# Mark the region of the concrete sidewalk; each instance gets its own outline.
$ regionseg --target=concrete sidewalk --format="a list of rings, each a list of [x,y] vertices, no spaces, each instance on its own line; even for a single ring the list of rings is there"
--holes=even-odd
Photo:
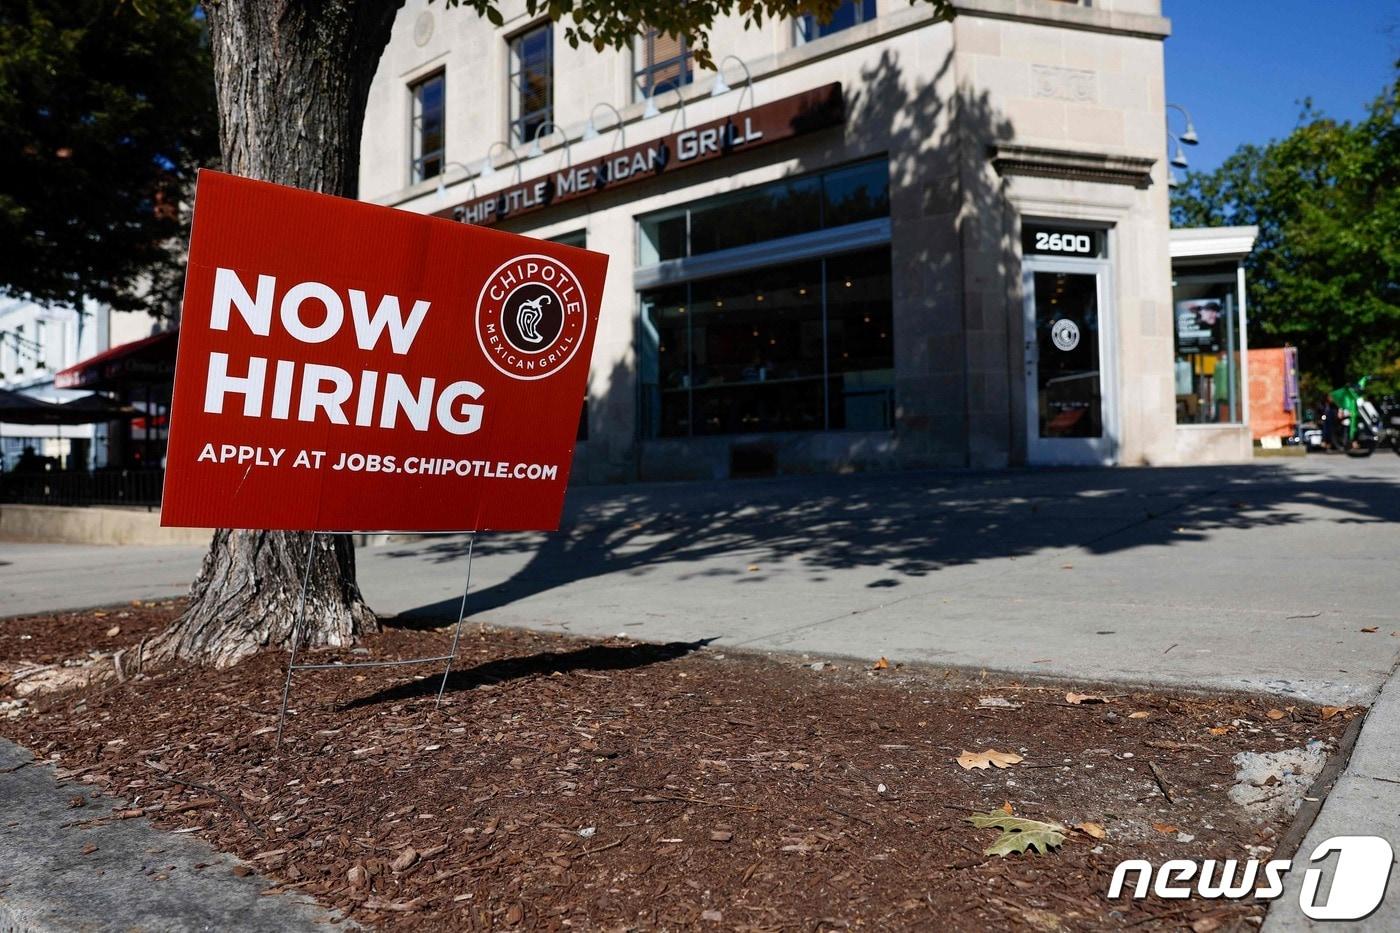
[[[960,473],[903,473],[572,489],[560,534],[482,535],[477,546],[469,613],[487,623],[661,641],[711,637],[735,647],[966,666],[1029,674],[1282,693],[1330,703],[1370,702],[1400,656],[1394,578],[1400,557],[1400,460],[1379,453],[1366,461],[1319,455],[1221,467]],[[0,615],[184,594],[204,555],[201,547],[118,548],[0,543]],[[466,538],[451,536],[359,550],[360,586],[375,609],[413,622],[450,620],[458,608],[465,571]]]
[[[1018,673],[1208,688],[1261,690],[1339,704],[1370,701],[1400,655],[1393,577],[1400,562],[1400,460],[1377,455],[1367,462],[1327,456],[1233,467],[949,474],[915,473],[578,490],[572,495],[566,529],[554,535],[483,535],[477,545],[469,610],[472,619],[594,636],[619,633],[654,642],[716,637],[719,645],[984,668]],[[464,571],[465,537],[361,550],[361,587],[377,611],[424,619],[450,619],[457,610]]]
[[[59,783],[46,763],[34,762],[28,752],[0,738],[0,931],[141,931],[238,930],[251,933],[325,930],[330,915],[304,896],[263,896],[267,883],[254,875],[239,878],[231,873],[237,861],[189,835],[177,835],[155,829],[143,818],[85,826],[69,825],[109,815],[118,802],[95,794],[90,785]],[[75,794],[88,799],[82,808],[69,807]]]

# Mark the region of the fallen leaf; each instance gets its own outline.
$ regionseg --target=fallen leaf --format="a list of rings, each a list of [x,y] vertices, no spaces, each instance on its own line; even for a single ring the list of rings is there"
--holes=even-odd
[[[1350,708],[1346,706],[1322,706],[1320,713],[1322,720],[1328,720]]]
[[[872,670],[885,670],[889,668],[889,664],[888,659],[882,656],[876,661],[872,667]]]
[[[512,925],[519,924],[524,918],[524,911],[521,905],[517,903],[510,907],[505,916],[505,923]]]
[[[1171,835],[1175,834],[1179,831],[1177,827],[1170,824],[1158,822],[1151,823],[1153,829],[1159,833]]]
[[[1230,732],[1230,727],[1226,726],[1220,726],[1218,727],[1213,727],[1207,730],[1209,734],[1217,736],[1224,735]]]
[[[1102,825],[1092,822],[1085,822],[1077,824],[1074,828],[1096,839],[1105,839],[1108,833]]]
[[[1145,719],[1150,717],[1150,713],[1146,711],[1135,711],[1128,715],[1128,719]]]
[[[978,769],[986,769],[993,766],[1002,769],[1025,760],[1020,756],[1014,753],[1007,753],[992,749],[975,753],[963,750],[956,760],[959,765],[965,770]]]
[[[755,564],[750,564],[746,567],[747,572],[756,572],[760,570],[759,565]]]
[[[1008,799],[1004,803],[1001,809],[1004,813],[1010,815],[1014,812],[1011,804]]]
[[[1010,816],[998,811],[992,811],[986,814],[974,814],[964,819],[980,829],[991,828],[1001,829],[1002,833],[985,851],[986,855],[1004,856],[1015,853],[1026,853],[1029,849],[1045,855],[1049,850],[1062,844],[1065,838],[1063,825]]]
[[[1288,714],[1283,710],[1275,708],[1267,711],[1266,715],[1268,719],[1276,721],[1286,718]]]
[[[121,632],[121,625],[114,625],[106,631],[106,637],[117,637]]]
[[[347,878],[351,887],[358,890],[366,887],[368,883],[368,874],[365,868],[360,865],[354,865],[347,873]]]
[[[1106,703],[1107,699],[1099,695],[1081,694],[1068,691],[1065,695],[1065,701],[1072,705],[1093,704]]]
[[[1364,627],[1359,630],[1363,633],[1375,633],[1379,630],[1377,626],[1371,626],[1369,627]]]

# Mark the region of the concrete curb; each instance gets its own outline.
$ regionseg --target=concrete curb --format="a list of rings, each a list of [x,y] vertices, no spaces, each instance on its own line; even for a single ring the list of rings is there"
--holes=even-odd
[[[1368,713],[1349,762],[1324,802],[1318,815],[1293,857],[1293,867],[1285,877],[1285,890],[1268,911],[1261,933],[1297,933],[1335,928],[1337,921],[1314,921],[1303,914],[1298,900],[1310,855],[1321,842],[1339,835],[1381,835],[1395,847],[1400,845],[1400,680],[1393,673]],[[1365,933],[1400,930],[1400,895],[1395,891],[1397,877],[1393,864],[1389,892],[1376,911],[1365,919],[1345,924],[1347,931]],[[1332,856],[1313,867],[1324,867],[1324,880],[1319,900],[1325,897],[1331,873],[1337,864],[1337,856]]]
[[[208,529],[161,528],[159,511],[133,508],[73,507],[7,504],[0,508],[0,541],[142,546],[194,544],[207,544],[212,535]]]

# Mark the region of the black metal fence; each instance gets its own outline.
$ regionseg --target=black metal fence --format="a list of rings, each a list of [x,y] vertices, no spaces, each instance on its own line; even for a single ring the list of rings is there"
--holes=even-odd
[[[89,473],[77,471],[53,471],[0,474],[0,503],[69,506],[103,505],[108,506],[143,506],[153,510],[160,505],[164,471],[159,469],[109,470]]]

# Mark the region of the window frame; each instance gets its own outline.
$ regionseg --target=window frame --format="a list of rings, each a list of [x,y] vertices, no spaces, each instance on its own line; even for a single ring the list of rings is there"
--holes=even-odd
[[[410,82],[408,86],[410,98],[410,127],[409,176],[410,184],[418,184],[440,176],[444,172],[446,161],[446,77],[444,68],[440,68]],[[439,115],[441,144],[438,148],[428,151],[423,151],[425,114],[422,103],[422,90],[433,82],[441,82],[440,109]],[[426,165],[436,158],[436,169],[429,174],[425,171]]]
[[[842,5],[851,4],[856,12],[856,20],[848,26],[841,27],[823,34],[819,30],[824,26],[811,14],[805,14],[793,20],[795,45],[802,45],[821,40],[875,20],[879,13],[879,0],[846,0]]]
[[[694,84],[695,74],[693,50],[683,36],[677,38],[680,53],[661,62],[654,61],[655,40],[662,34],[658,28],[648,28],[632,45],[632,80],[634,101],[644,101],[655,97],[657,93],[665,93]],[[667,70],[675,64],[682,68],[674,86],[668,87],[659,92],[655,91],[656,84],[655,77],[656,73]],[[644,45],[644,52],[638,48],[639,41]]]
[[[532,24],[506,37],[507,47],[507,138],[510,144],[517,146],[531,143],[534,135],[524,133],[526,121],[534,122],[534,133],[543,125],[554,122],[555,91],[554,30],[552,21],[547,19]],[[526,72],[523,64],[524,58],[520,53],[520,47],[527,38],[542,31],[547,40],[545,58],[546,104],[528,113],[523,112],[524,89],[519,81]],[[536,116],[542,118],[535,122]]]

